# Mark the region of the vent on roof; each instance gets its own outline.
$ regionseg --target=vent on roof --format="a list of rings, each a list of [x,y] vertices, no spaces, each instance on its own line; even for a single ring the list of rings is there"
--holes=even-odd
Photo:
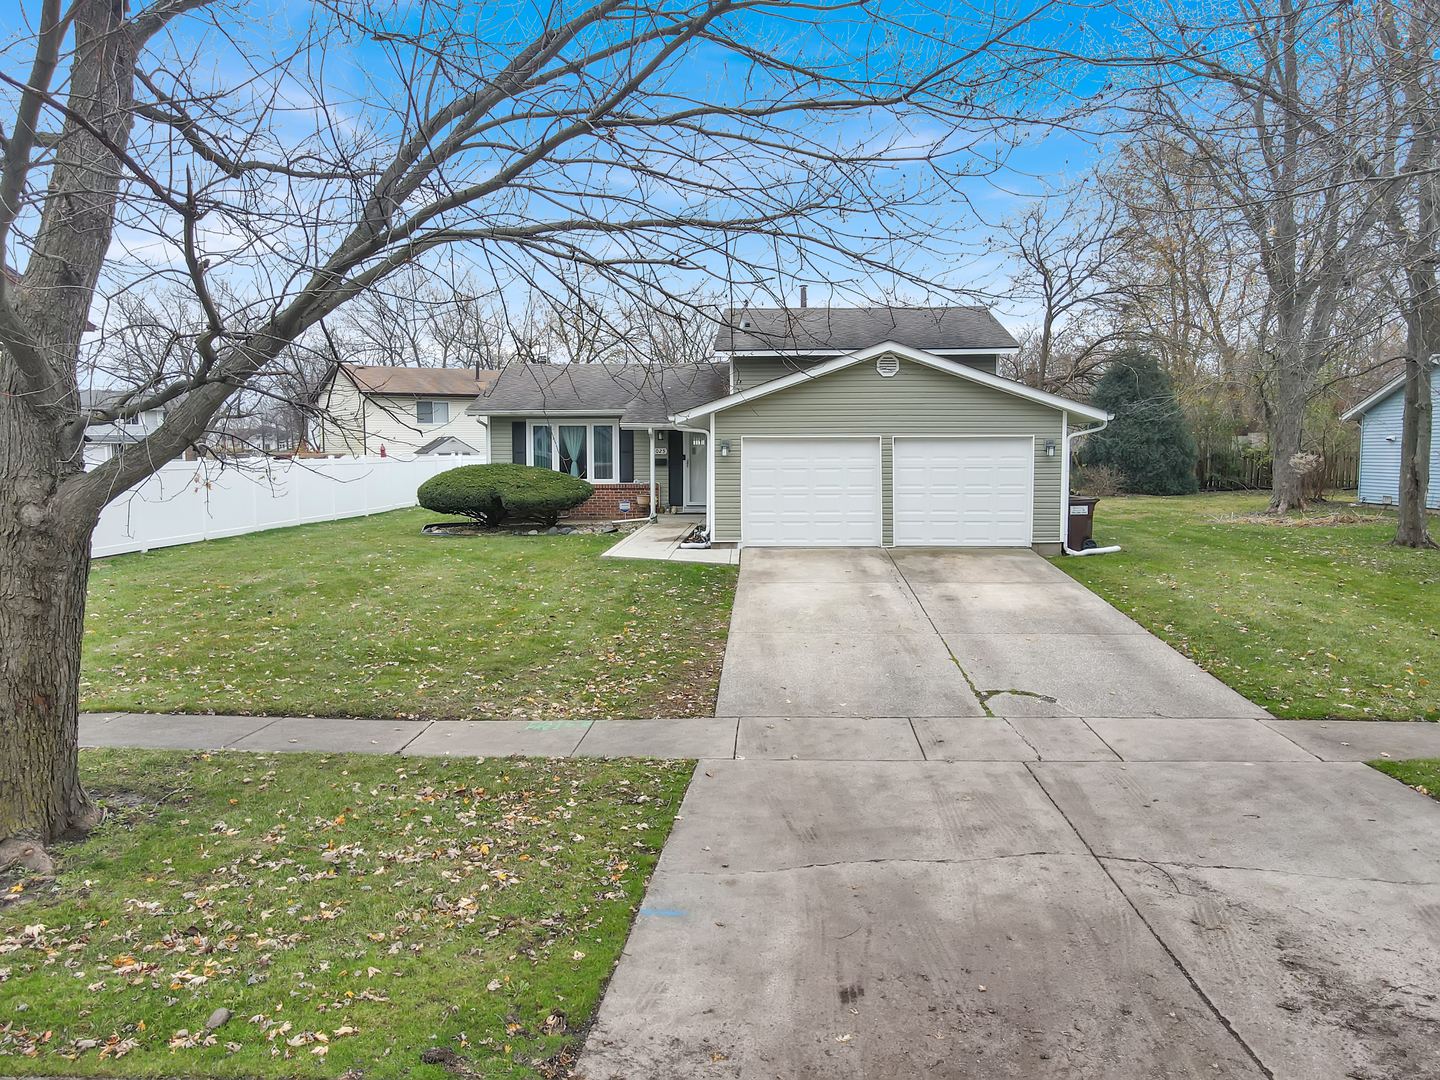
[[[899,367],[899,362],[897,357],[892,354],[885,354],[878,358],[876,362],[876,369],[879,375],[886,378],[892,377],[897,374]]]
[[[742,319],[739,323],[739,328],[743,330],[747,330],[751,328],[751,324],[750,320],[746,319]]]

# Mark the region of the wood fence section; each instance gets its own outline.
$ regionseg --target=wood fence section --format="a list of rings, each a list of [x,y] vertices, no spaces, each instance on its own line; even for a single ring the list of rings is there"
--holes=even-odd
[[[445,456],[407,457],[388,456],[314,459],[310,460],[266,459],[221,464],[212,460],[168,462],[158,472],[104,508],[92,538],[92,556],[96,558],[298,525],[367,515],[416,505],[416,489],[425,479],[476,459]]]
[[[1196,467],[1202,490],[1268,490],[1273,484],[1273,465],[1270,456],[1250,453],[1230,455],[1212,462],[1209,468],[1203,455]],[[1325,455],[1323,467],[1305,485],[1307,497],[1318,497],[1325,491],[1356,490],[1359,480],[1359,451],[1340,451]]]

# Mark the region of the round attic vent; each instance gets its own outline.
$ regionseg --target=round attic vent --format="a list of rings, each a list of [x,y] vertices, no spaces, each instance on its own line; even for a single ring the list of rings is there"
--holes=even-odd
[[[876,369],[879,375],[886,378],[892,377],[897,374],[899,367],[899,362],[897,357],[892,354],[887,354],[878,358],[876,362]]]

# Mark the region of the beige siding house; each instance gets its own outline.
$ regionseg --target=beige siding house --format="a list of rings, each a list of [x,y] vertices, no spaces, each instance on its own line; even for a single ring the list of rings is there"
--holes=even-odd
[[[321,452],[376,456],[382,453],[473,455],[478,462],[488,461],[489,433],[485,419],[466,410],[494,382],[499,372],[456,368],[389,367],[337,364],[327,376],[313,398],[320,414],[310,440]]]
[[[1018,346],[986,308],[855,308],[727,310],[712,364],[651,369],[635,365],[512,365],[470,408],[490,423],[490,459],[564,469],[595,482],[628,485],[653,508],[702,513],[711,543],[744,546],[1024,546],[1059,554],[1068,517],[1068,453],[1073,437],[1102,427],[1109,416],[1091,406],[1045,393],[996,375],[998,359]]]

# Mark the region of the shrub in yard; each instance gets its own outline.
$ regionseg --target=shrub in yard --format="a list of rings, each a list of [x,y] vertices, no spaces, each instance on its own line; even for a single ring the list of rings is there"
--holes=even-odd
[[[466,516],[489,525],[497,525],[507,519],[535,520],[553,526],[560,514],[581,504],[593,494],[594,488],[586,481],[553,470],[517,464],[500,463],[464,466],[441,473],[422,484],[416,493],[420,505],[435,512]]]
[[[1123,476],[1123,490],[1137,494],[1186,495],[1199,491],[1196,470],[1198,452],[1169,378],[1152,355],[1138,349],[1125,349],[1115,354],[1091,396],[1091,403],[1115,415],[1106,429],[1086,439],[1079,455],[1083,465],[1113,467]]]
[[[1125,477],[1117,469],[1106,465],[1079,465],[1071,473],[1071,489],[1074,494],[1091,497],[1107,497],[1117,495],[1122,489]]]

